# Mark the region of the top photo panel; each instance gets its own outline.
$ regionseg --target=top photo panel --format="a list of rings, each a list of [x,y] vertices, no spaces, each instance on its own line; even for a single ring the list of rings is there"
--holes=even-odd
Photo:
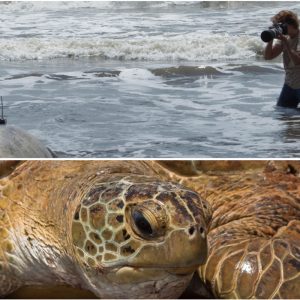
[[[231,1],[211,2],[204,1],[190,2],[49,2],[16,2],[2,1],[0,5],[0,158],[43,158],[47,157],[70,158],[289,158],[300,157],[300,45],[299,24],[300,2],[265,2]]]

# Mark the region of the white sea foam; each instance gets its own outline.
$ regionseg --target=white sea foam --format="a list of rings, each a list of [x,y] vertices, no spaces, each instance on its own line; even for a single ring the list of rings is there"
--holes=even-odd
[[[0,2],[1,15],[0,30],[0,60],[6,61],[25,60],[36,60],[71,57],[97,57],[105,59],[151,61],[225,61],[249,59],[261,54],[264,45],[260,40],[259,34],[262,29],[267,28],[270,16],[276,11],[286,6],[284,2],[218,1],[214,2],[200,1],[195,2],[191,1],[140,2],[66,1],[8,2]],[[296,2],[289,2],[289,7],[299,9],[300,5]]]
[[[160,61],[199,61],[248,59],[255,56],[261,51],[263,46],[261,41],[257,37],[245,36],[230,36],[227,34],[216,34],[205,37],[194,34],[188,34],[184,35],[171,37],[151,37],[131,39],[104,39],[95,37],[83,38],[28,38],[0,39],[0,60],[36,60],[69,57],[90,57],[97,56],[104,59],[135,60]]]

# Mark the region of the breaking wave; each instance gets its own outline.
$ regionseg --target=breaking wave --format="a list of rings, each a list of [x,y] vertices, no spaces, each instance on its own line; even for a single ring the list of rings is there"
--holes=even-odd
[[[232,60],[253,58],[261,53],[263,45],[259,38],[251,36],[230,36],[226,34],[210,35],[206,37],[191,34],[172,37],[151,37],[131,39],[106,39],[94,37],[82,38],[26,38],[0,39],[0,60],[37,60],[58,58],[97,57],[104,59],[131,60],[160,61],[207,61]]]

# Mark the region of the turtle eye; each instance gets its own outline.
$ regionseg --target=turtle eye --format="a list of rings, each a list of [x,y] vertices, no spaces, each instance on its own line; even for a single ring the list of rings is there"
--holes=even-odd
[[[148,240],[159,238],[161,238],[164,236],[167,229],[168,219],[164,207],[159,203],[152,201],[146,201],[141,204],[128,205],[125,212],[126,220],[131,226],[132,231],[137,235],[142,238]]]
[[[150,236],[154,233],[153,232],[151,225],[141,211],[135,210],[137,211],[133,211],[132,216],[136,229],[144,236]]]

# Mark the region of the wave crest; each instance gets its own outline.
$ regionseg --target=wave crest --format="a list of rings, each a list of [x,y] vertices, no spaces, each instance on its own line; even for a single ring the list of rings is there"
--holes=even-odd
[[[79,38],[31,38],[0,39],[0,60],[35,60],[59,58],[72,57],[99,57],[103,59],[134,60],[159,61],[212,61],[246,59],[254,57],[262,52],[263,44],[258,37],[248,36],[230,36],[226,34],[210,35],[205,37],[191,34],[173,37],[152,37],[133,39],[104,39],[99,37]]]

